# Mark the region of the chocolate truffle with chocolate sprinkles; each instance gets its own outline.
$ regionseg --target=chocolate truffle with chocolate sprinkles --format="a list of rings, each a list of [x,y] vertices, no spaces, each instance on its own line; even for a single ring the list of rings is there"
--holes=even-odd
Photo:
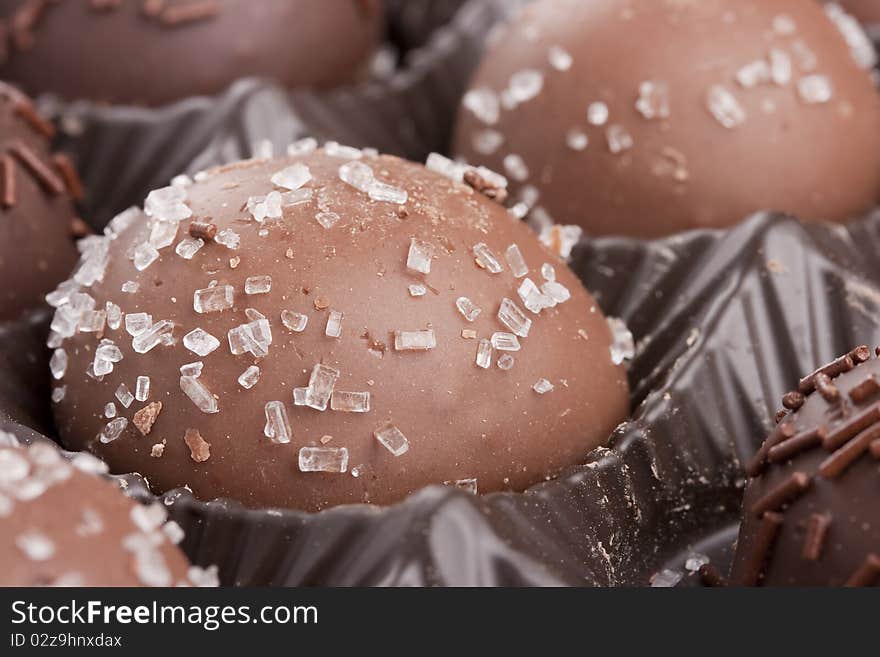
[[[745,496],[742,521],[731,581],[733,585],[808,586],[857,586],[880,585],[880,391],[880,364],[867,347],[859,347],[800,381],[797,391],[806,396],[796,410],[791,410],[774,429],[746,469],[751,477]]]
[[[461,104],[454,150],[473,164],[484,164],[511,177],[513,199],[562,224],[579,224],[590,233],[653,237],[693,228],[731,226],[757,210],[768,209],[792,213],[804,220],[844,221],[875,206],[880,189],[880,99],[869,72],[875,59],[871,43],[854,22],[841,20],[839,11],[827,14],[820,3],[797,0],[705,0],[698,2],[637,2],[633,0],[543,0],[529,4],[493,43]]]
[[[247,0],[63,0],[6,0],[0,4],[0,19],[5,48],[0,48],[0,77],[14,82],[33,95],[51,93],[67,99],[83,99],[119,103],[157,105],[191,96],[217,93],[242,76],[273,78],[290,87],[312,86],[329,87],[356,79],[376,46],[380,33],[383,13],[378,0]]]
[[[0,83],[0,320],[14,318],[24,310],[42,302],[42,297],[69,273],[76,260],[74,234],[77,222],[73,202],[82,192],[73,166],[64,154],[51,154],[49,143],[54,128],[37,115],[29,99],[10,86]]]
[[[107,237],[95,243],[80,265],[95,281],[60,304],[54,326],[63,343],[55,353],[56,416],[63,441],[74,450],[90,449],[108,460],[115,472],[140,471],[159,492],[186,485],[200,498],[228,497],[252,507],[280,506],[316,510],[343,503],[391,503],[428,484],[450,484],[472,491],[520,490],[584,459],[626,417],[629,402],[623,361],[632,354],[632,338],[619,320],[608,321],[572,272],[494,199],[504,196],[505,178],[487,170],[472,170],[434,154],[426,167],[366,150],[307,139],[291,145],[288,157],[242,162],[209,171],[149,194],[143,211],[133,208],[111,222]],[[92,331],[84,332],[80,312],[91,318],[92,307],[102,312]]]
[[[216,573],[191,566],[176,545],[183,537],[182,529],[174,521],[166,522],[166,510],[160,502],[145,507],[126,497],[115,485],[96,476],[107,467],[89,454],[79,454],[70,462],[50,443],[37,443],[29,447],[16,447],[13,435],[0,431],[0,562],[0,586],[141,586],[216,585]]]

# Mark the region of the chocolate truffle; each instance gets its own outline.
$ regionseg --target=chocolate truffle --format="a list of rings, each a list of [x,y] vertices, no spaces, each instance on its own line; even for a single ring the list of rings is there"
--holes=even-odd
[[[763,208],[792,213],[805,220],[845,220],[874,206],[880,187],[880,98],[867,70],[873,60],[872,46],[861,31],[857,43],[848,44],[818,3],[795,0],[708,0],[697,2],[636,2],[632,0],[543,0],[529,4],[492,45],[463,100],[457,125],[456,152],[469,161],[496,168],[511,178],[515,198],[528,206],[538,206],[558,223],[578,224],[591,233],[657,237],[685,229],[728,226]]]
[[[33,95],[51,93],[65,98],[136,104],[159,105],[189,96],[218,93],[239,77],[257,76],[275,79],[290,87],[311,86],[327,87],[354,80],[378,41],[383,16],[377,0],[338,0],[330,3],[317,0],[151,0],[6,0],[0,7],[0,20],[4,23],[5,47],[0,53],[0,77],[14,82]]]
[[[880,387],[880,360],[872,358],[868,347],[860,347],[801,380],[798,388],[785,396],[783,402],[790,411],[773,430],[747,468],[751,477],[744,500],[743,516],[731,582],[738,585],[803,586],[880,585]]]
[[[73,234],[76,223],[72,199],[82,193],[73,166],[64,155],[51,153],[49,143],[53,128],[36,114],[29,99],[10,86],[0,83],[0,320],[14,318],[25,309],[42,302],[42,297],[69,273],[76,260]]]
[[[96,476],[107,466],[88,454],[81,454],[68,462],[53,445],[38,442],[29,447],[12,447],[15,441],[11,434],[0,432],[0,521],[0,586],[168,586],[210,583],[216,576],[213,572],[191,567],[175,544],[182,539],[182,530],[175,522],[166,522],[166,511],[161,503],[143,506],[126,497],[116,486]]]
[[[118,217],[86,253],[80,271],[89,271],[95,284],[69,295],[52,325],[65,340],[54,356],[56,416],[62,438],[70,448],[94,450],[118,472],[141,471],[158,492],[186,485],[200,498],[228,497],[252,507],[295,507],[311,511],[350,502],[392,503],[424,485],[447,483],[478,491],[520,490],[584,459],[628,413],[624,359],[631,350],[631,338],[618,320],[609,323],[574,274],[499,204],[506,181],[493,172],[472,170],[434,154],[424,166],[329,142],[321,150],[310,138],[292,145],[287,158],[248,161],[222,167],[149,194],[143,212],[135,208]]]

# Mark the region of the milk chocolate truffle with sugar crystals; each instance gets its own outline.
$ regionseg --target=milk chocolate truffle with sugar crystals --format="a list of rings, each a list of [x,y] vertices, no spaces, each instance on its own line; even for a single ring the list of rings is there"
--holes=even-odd
[[[175,544],[182,539],[182,530],[175,522],[166,522],[166,511],[161,503],[143,506],[128,498],[114,484],[97,477],[107,466],[88,454],[77,455],[71,460],[65,459],[56,447],[46,441],[19,448],[12,434],[0,431],[0,562],[0,586],[137,586],[216,585],[215,569],[204,570],[190,565]]]
[[[745,496],[742,521],[731,583],[736,585],[803,586],[880,586],[880,387],[880,364],[867,347],[859,347],[801,380],[798,388],[785,396],[784,403],[789,410],[769,436],[746,469],[751,477]]]
[[[274,79],[289,87],[330,87],[354,80],[364,68],[380,37],[383,13],[379,0],[247,0],[5,0],[0,6],[5,48],[0,49],[0,76],[16,83],[33,95],[51,93],[69,100],[84,99],[115,103],[159,105],[187,97],[218,93],[240,77],[257,76]]]
[[[63,441],[74,450],[90,449],[105,458],[115,472],[140,471],[158,492],[186,485],[201,499],[232,498],[250,507],[293,507],[312,511],[344,503],[391,503],[428,484],[451,484],[473,491],[520,490],[582,460],[627,416],[628,398],[623,360],[632,352],[631,337],[616,319],[608,322],[573,273],[494,199],[504,197],[504,177],[456,164],[435,153],[425,166],[330,142],[319,150],[313,139],[294,143],[285,158],[239,162],[150,193],[144,209],[124,212],[82,261],[96,279],[57,310],[61,318],[107,308],[100,330],[85,333],[70,321],[52,373],[66,389],[56,395],[56,416]]]
[[[15,318],[25,309],[41,304],[43,295],[69,274],[76,261],[74,235],[79,224],[72,201],[82,193],[73,165],[65,155],[51,153],[49,140],[54,131],[53,126],[38,116],[28,98],[10,86],[0,83],[0,320]]]
[[[874,206],[880,190],[880,98],[869,73],[876,55],[863,30],[837,8],[826,15],[820,3],[800,0],[703,0],[699,2],[637,2],[633,0],[543,0],[529,4],[494,41],[463,100],[457,125],[456,152],[472,163],[496,168],[511,177],[514,199],[545,210],[556,223],[579,224],[590,233],[658,237],[689,228],[730,226],[762,208],[791,213],[805,220],[844,221]]]

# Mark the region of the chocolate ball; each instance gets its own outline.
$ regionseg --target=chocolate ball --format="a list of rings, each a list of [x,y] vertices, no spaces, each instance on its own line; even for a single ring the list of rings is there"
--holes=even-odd
[[[0,320],[14,318],[24,310],[42,302],[43,296],[68,275],[77,258],[74,242],[75,212],[71,198],[81,193],[73,166],[65,156],[51,153],[49,143],[53,128],[36,114],[29,100],[10,86],[0,83],[0,282]]]
[[[818,3],[795,0],[709,0],[701,2],[635,2],[631,0],[545,0],[531,3],[493,43],[461,104],[454,150],[468,161],[499,169],[514,181],[516,199],[543,209],[558,223],[578,224],[591,233],[655,237],[691,228],[728,226],[763,208],[788,212],[806,220],[843,221],[874,206],[880,186],[880,99],[864,63],[865,36],[851,49]]]
[[[135,209],[112,221],[109,238],[86,254],[81,270],[94,270],[96,282],[59,308],[55,325],[67,339],[55,357],[57,423],[66,445],[99,453],[116,472],[141,471],[158,492],[188,485],[200,499],[229,497],[251,507],[295,507],[313,511],[342,503],[392,503],[424,485],[447,483],[481,491],[520,490],[584,459],[627,414],[627,381],[621,361],[631,346],[618,322],[609,323],[573,273],[491,197],[503,196],[503,179],[432,156],[430,165],[449,174],[454,180],[418,164],[330,143],[321,149],[307,139],[292,146],[288,158],[246,161],[222,167],[149,195],[143,212]],[[90,333],[92,304],[103,313]]]
[[[28,448],[0,446],[0,557],[4,565],[0,573],[0,586],[174,586],[180,584],[207,583],[213,575],[190,566],[175,543],[182,538],[182,531],[176,523],[166,521],[166,511],[161,503],[143,506],[126,497],[115,485],[96,476],[104,464],[88,455],[79,455],[72,461],[63,458],[57,448],[46,443],[36,443]],[[4,445],[10,445],[9,433],[0,432]]]
[[[290,87],[312,86],[329,87],[355,79],[378,42],[383,14],[377,0],[342,0],[328,3],[315,0],[174,0],[139,0],[94,2],[90,0],[9,0],[0,6],[0,21],[5,21],[6,47],[0,54],[0,77],[14,82],[32,94],[52,93],[67,99],[86,99],[117,103],[159,105],[190,96],[219,93],[235,80],[249,75],[275,79]]]
[[[874,359],[867,347],[861,347],[802,379],[797,390],[786,395],[783,402],[792,410],[771,433],[749,465],[750,480],[744,500],[743,517],[732,575],[732,584],[783,586],[863,586],[880,584],[880,438],[880,360]]]

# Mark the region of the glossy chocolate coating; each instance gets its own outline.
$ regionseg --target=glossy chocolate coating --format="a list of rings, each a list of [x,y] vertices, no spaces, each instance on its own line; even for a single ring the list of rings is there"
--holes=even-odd
[[[872,555],[880,555],[880,507],[877,502],[880,491],[880,452],[873,453],[869,442],[850,465],[838,473],[832,458],[840,446],[826,448],[818,444],[798,451],[784,460],[773,459],[750,481],[745,495],[743,517],[731,580],[732,584],[756,584],[772,586],[837,586],[856,583],[853,579]],[[801,408],[783,420],[780,426],[791,423],[795,439],[810,430],[823,426],[825,435],[832,435],[843,426],[880,402],[880,387],[864,382],[870,379],[880,382],[880,360],[872,359],[835,378],[830,382],[839,395],[839,400],[828,402],[818,391],[809,394]],[[780,515],[782,523],[762,560],[758,546],[761,521],[755,507],[771,492],[802,473],[808,477],[805,492],[788,496],[788,501],[769,510]],[[880,568],[873,577],[868,573],[860,585],[880,584]],[[861,384],[868,393],[854,401],[850,393]],[[860,439],[857,435],[846,444],[854,445]],[[867,428],[877,432],[876,424]]]
[[[91,0],[9,0],[0,6],[0,20],[5,19],[8,35],[7,57],[0,59],[0,77],[15,82],[31,94],[52,93],[71,100],[82,99],[117,103],[159,105],[190,96],[217,93],[240,77],[256,76],[274,79],[289,87],[312,86],[330,87],[354,79],[376,46],[381,27],[382,11],[374,0],[345,0],[329,2],[318,0],[177,0],[171,1],[131,0],[121,3],[107,3],[99,10]]]
[[[857,65],[843,38],[818,3],[795,0],[708,0],[700,2],[635,2],[631,0],[596,0],[589,2],[546,0],[529,4],[491,46],[470,88],[488,88],[497,94],[510,87],[514,75],[536,71],[542,78],[541,91],[511,110],[502,108],[497,123],[482,121],[464,106],[459,113],[455,151],[472,163],[482,163],[503,172],[504,157],[519,155],[529,172],[516,186],[521,194],[528,184],[541,194],[537,202],[559,223],[578,223],[590,233],[659,236],[690,228],[731,226],[757,210],[770,209],[791,213],[805,220],[844,221],[874,206],[880,191],[880,98],[868,72]],[[768,66],[771,49],[784,53],[778,60],[792,64],[789,82],[761,81],[748,88],[737,81],[737,74],[749,65]],[[740,112],[727,127],[709,111],[709,91],[718,85],[734,98]],[[639,104],[643,82],[666,86],[668,113],[650,99]],[[600,102],[608,108],[608,119],[602,126],[588,122],[588,106]],[[485,130],[496,131],[504,141],[492,151]],[[809,86],[811,82],[833,88],[828,101]],[[785,64],[779,64],[778,80],[786,80]],[[725,110],[717,96],[712,105]],[[483,153],[474,145],[482,137]]]
[[[132,338],[122,329],[105,331],[125,356],[101,382],[86,375],[98,342],[96,335],[80,333],[64,343],[70,362],[63,380],[67,394],[55,410],[63,442],[74,449],[91,449],[107,460],[115,472],[141,471],[157,492],[188,485],[199,498],[229,497],[252,507],[281,506],[313,510],[352,502],[392,503],[427,484],[475,478],[480,492],[523,488],[584,459],[628,413],[626,371],[609,356],[612,334],[600,310],[572,272],[497,203],[471,188],[418,165],[388,156],[363,156],[376,178],[408,192],[405,205],[375,200],[339,179],[339,168],[350,160],[320,150],[309,155],[239,163],[214,170],[187,190],[194,219],[211,220],[219,231],[232,228],[242,239],[236,251],[210,241],[189,261],[164,248],[159,259],[139,274],[125,253],[145,239],[146,222],[142,216],[112,244],[105,279],[88,290],[101,308],[107,300],[118,304],[125,313],[147,312],[155,322],[172,319],[177,344],[139,355],[132,350]],[[496,365],[503,352],[495,351],[489,370],[474,365],[479,341],[507,328],[495,317],[504,296],[516,300],[521,278],[514,278],[502,255],[511,243],[518,244],[533,280],[541,285],[543,263],[553,264],[558,281],[569,289],[572,299],[538,315],[527,313],[533,325],[507,372]],[[150,403],[161,400],[162,408],[148,437],[129,424],[119,439],[105,445],[95,439],[107,422],[101,411],[122,382],[134,391],[137,376],[151,377]],[[285,208],[282,220],[262,227],[249,217],[247,200],[272,192],[271,176],[297,161],[309,167],[311,200]],[[317,362],[341,371],[335,391],[369,391],[372,399],[369,413],[321,411],[293,404],[294,388],[306,386]],[[270,321],[273,340],[266,358],[230,354],[227,331],[247,321],[248,307],[257,310]],[[349,463],[346,473],[299,472],[299,449],[308,446],[348,449]],[[180,390],[180,366],[203,360],[201,380],[219,401],[219,413],[206,415]],[[193,293],[214,281],[235,288],[234,309],[201,315],[193,310]],[[266,402],[281,401],[291,421],[292,441],[278,445],[264,435]],[[396,351],[393,332],[432,329],[437,347],[424,351]],[[436,251],[428,274],[406,269],[411,237],[429,242]],[[409,439],[409,451],[395,458],[372,434],[390,421]],[[185,348],[180,339],[198,326],[222,343],[203,359]],[[504,262],[504,271],[494,275],[476,265],[472,247],[482,241]],[[279,321],[282,309],[308,315],[306,330],[293,333]],[[273,281],[269,294],[245,295],[246,278],[269,275]],[[483,312],[471,323],[455,308],[460,296],[468,296]],[[183,437],[192,428],[210,445],[210,455],[192,452]],[[325,330],[331,310],[344,313],[340,338],[327,337]],[[236,379],[255,362],[262,376],[250,390],[244,389]],[[318,212],[336,212],[338,223],[327,229],[315,219]],[[542,396],[531,388],[542,377],[556,387]],[[129,418],[147,404],[135,401],[128,410],[117,403],[120,414]],[[136,294],[119,292],[129,279],[140,284]],[[425,284],[424,296],[411,296],[409,285]],[[165,442],[160,457],[151,456],[154,445]],[[182,238],[190,220],[185,220],[177,237]],[[476,340],[461,334],[473,330]]]
[[[69,191],[51,189],[11,152],[21,153],[23,148],[37,159],[55,176],[60,176],[53,163],[48,138],[23,116],[21,108],[33,117],[29,100],[11,87],[0,83],[0,155],[5,163],[1,165],[0,188],[3,198],[0,202],[0,320],[15,318],[24,310],[42,303],[44,295],[69,273],[76,260],[76,250],[70,228],[75,212]],[[5,177],[6,167],[11,167],[11,180]]]
[[[0,586],[172,586],[190,583],[186,558],[163,531],[165,512],[161,506],[148,510],[127,497],[114,485],[80,469],[76,464],[92,466],[92,457],[80,455],[71,463],[64,459],[55,447],[46,442],[23,448],[0,447],[0,499],[5,513],[0,513]]]

